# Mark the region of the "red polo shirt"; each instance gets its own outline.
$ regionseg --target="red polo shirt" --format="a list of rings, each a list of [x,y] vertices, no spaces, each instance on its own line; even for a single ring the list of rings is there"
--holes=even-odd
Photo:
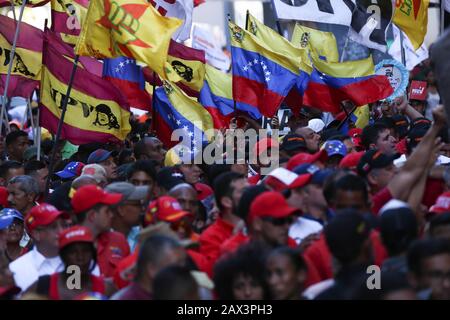
[[[100,270],[101,274],[105,277],[112,277],[117,266],[119,262],[130,254],[130,249],[127,241],[124,235],[121,233],[113,231],[108,231],[110,232],[105,232],[99,235],[97,239],[97,260]]]
[[[332,256],[326,243],[325,237],[323,233],[322,233],[321,237],[306,250],[304,256],[309,259],[312,264],[313,268],[317,271],[321,281],[333,278],[332,261]],[[380,267],[382,263],[388,256],[387,252],[382,243],[378,232],[373,230],[372,230],[370,234],[374,256],[374,263]]]

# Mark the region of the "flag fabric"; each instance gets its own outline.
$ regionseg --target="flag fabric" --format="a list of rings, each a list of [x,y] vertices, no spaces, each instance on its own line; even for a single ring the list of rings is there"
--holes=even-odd
[[[199,101],[213,117],[215,128],[222,128],[229,127],[230,121],[234,114],[235,109],[232,93],[232,79],[231,75],[222,72],[209,65],[206,65],[206,71],[205,82],[200,92]],[[239,102],[236,102],[236,110],[247,114],[254,119],[261,119],[261,114],[256,107]]]
[[[288,20],[309,21],[334,24],[345,25],[349,26],[351,22],[354,5],[355,0],[347,1],[324,1],[320,0],[318,1],[290,0],[273,0],[273,3],[278,19],[283,20]]]
[[[448,12],[450,12],[450,0],[445,0],[444,5],[444,9]]]
[[[129,108],[125,98],[112,84],[82,68],[77,68],[74,79],[72,89],[68,103],[60,138],[68,140],[72,143],[78,145],[93,142],[119,142],[123,141],[131,129],[129,122],[130,115]],[[52,133],[56,133],[59,120],[61,116],[61,108],[67,89],[73,65],[72,61],[60,54],[52,44],[46,41],[44,47],[40,102],[40,124]]]
[[[305,105],[323,110],[321,111],[336,113],[341,111],[341,107],[340,103],[345,100],[351,100],[356,106],[360,106],[383,99],[391,95],[393,91],[387,77],[374,74],[374,66],[371,56],[362,60],[348,61],[341,63],[323,61],[313,54],[311,54],[314,66],[314,70],[311,75],[307,88],[304,94],[303,101]]]
[[[172,0],[168,1],[164,0],[148,0],[162,16],[170,17],[174,17],[184,21],[182,26],[174,33],[173,40],[184,41],[190,38],[190,36],[192,25],[192,17],[194,4],[194,0]]]
[[[411,42],[408,37],[404,34],[403,41],[403,45],[405,56],[405,67],[410,71],[417,65],[421,62],[429,58],[429,53],[427,48],[424,43],[419,49],[415,50]],[[392,56],[396,60],[403,63],[402,58],[401,44],[400,33],[404,32],[394,25],[393,28],[394,40],[390,47],[389,46],[388,54]]]
[[[70,1],[64,0],[51,0],[51,15],[52,23],[51,30],[60,33],[64,42],[75,45],[81,30],[81,26],[84,22],[89,4],[89,0],[74,0]]]
[[[243,103],[256,107],[262,115],[269,117],[273,117],[276,113],[279,106],[295,83],[300,72],[299,69],[300,55],[288,56],[279,52],[284,52],[279,48],[268,47],[278,43],[264,43],[256,38],[253,34],[243,29],[229,21],[229,26],[231,38],[232,72],[233,76],[232,80],[233,98],[236,102]],[[295,50],[299,51],[300,49],[290,46]],[[265,33],[262,29],[258,32]]]
[[[92,56],[98,58],[112,58],[122,56],[129,57],[145,63],[162,77],[168,79],[174,73],[167,61],[167,55],[171,37],[182,23],[179,19],[163,17],[158,13],[154,7],[144,0],[91,0],[88,10],[75,50],[76,54]]]
[[[205,55],[207,63],[225,72],[229,71],[231,62],[229,57],[223,52],[220,45],[213,35],[212,29],[205,26],[201,26],[194,24],[192,35],[192,48],[199,49],[205,51]]]
[[[19,35],[16,45],[16,50],[11,71],[11,75],[7,95],[8,97],[19,96],[27,98],[30,97],[33,91],[39,84],[41,76],[43,37],[43,32],[36,28],[21,21]],[[6,16],[0,15],[0,94],[3,95],[4,93],[12,46],[17,23],[12,19]]]
[[[369,0],[358,0],[354,5],[351,26],[349,34],[350,39],[363,45],[369,48],[376,49],[383,52],[387,51],[386,35],[388,28],[392,21],[395,9],[395,0],[379,0],[375,1]]]
[[[168,54],[168,61],[177,74],[180,76],[182,84],[197,92],[196,97],[198,93],[202,88],[205,76],[205,68],[206,60],[204,51],[188,47],[173,40],[170,43]]]
[[[396,8],[394,15],[394,24],[404,31],[404,32],[411,42],[415,51],[422,46],[427,30],[429,0],[414,0],[410,1],[397,1]]]
[[[75,55],[73,47],[63,41],[60,33],[53,32],[49,28],[44,31],[44,41],[49,42],[52,47],[57,50],[59,54],[64,56],[73,62],[75,57]],[[83,68],[93,74],[100,77],[102,76],[103,64],[94,58],[88,57],[79,57],[79,68]]]
[[[145,81],[143,72],[141,67],[136,64],[135,60],[127,57],[118,57],[120,58],[109,59],[105,59],[103,65],[103,78],[111,82],[127,99],[130,106],[136,108],[144,110],[150,110],[151,102],[151,98],[145,89]]]
[[[296,23],[292,36],[291,43],[295,46],[307,49],[312,48],[316,51],[320,58],[330,62],[339,62],[339,56],[336,39],[332,32],[327,32],[318,30],[301,25]]]
[[[190,156],[194,156],[197,152],[202,150],[202,145],[206,144],[211,138],[212,132],[207,131],[214,129],[212,117],[198,102],[184,94],[175,84],[170,84],[166,82],[163,86],[156,89],[153,97],[156,116],[154,120],[155,130],[158,136],[168,149],[179,143],[179,138],[182,138],[184,145],[188,148]],[[176,132],[173,140],[172,133],[177,129],[181,130]]]
[[[362,129],[368,125],[369,125],[370,115],[370,109],[368,105],[357,107],[353,114],[354,115],[353,122],[354,122],[356,127]]]
[[[35,7],[42,6],[48,3],[51,0],[28,0],[26,6],[31,7]],[[0,0],[0,8],[3,7],[10,7],[11,5],[11,0]],[[19,6],[22,5],[23,1],[21,0],[13,0],[13,2],[15,6]]]

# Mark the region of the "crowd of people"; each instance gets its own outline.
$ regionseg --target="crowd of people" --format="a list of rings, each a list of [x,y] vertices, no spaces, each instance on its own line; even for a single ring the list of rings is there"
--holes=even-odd
[[[450,299],[450,143],[448,139],[446,117],[442,106],[405,96],[390,102],[382,101],[371,105],[371,121],[363,128],[357,128],[353,122],[342,118],[326,124],[321,112],[305,107],[289,118],[290,132],[278,140],[271,137],[260,137],[256,145],[245,145],[248,154],[256,154],[256,161],[207,165],[184,162],[165,147],[151,129],[151,120],[132,119],[132,130],[123,145],[92,143],[75,147],[66,141],[43,140],[40,146],[33,145],[25,128],[11,123],[12,130],[1,140],[0,190],[0,298],[5,299],[102,299],[123,300],[170,299],[283,300],[306,299]],[[432,72],[424,68],[414,75],[427,79],[431,99],[436,93]],[[237,116],[244,128],[257,128],[258,123],[243,116]],[[268,174],[261,173],[276,159],[280,166]],[[55,171],[49,174],[49,162],[55,150]],[[268,154],[280,154],[277,159],[258,156]]]

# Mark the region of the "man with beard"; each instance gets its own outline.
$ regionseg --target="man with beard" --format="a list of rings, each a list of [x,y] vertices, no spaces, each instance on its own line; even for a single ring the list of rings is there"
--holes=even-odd
[[[216,221],[203,232],[200,237],[200,253],[204,255],[211,264],[211,269],[220,254],[220,247],[224,241],[228,239],[233,235],[233,231],[242,220],[239,216],[236,215],[236,210],[244,189],[248,184],[247,179],[242,175],[235,172],[225,172],[218,176],[214,182],[214,190],[216,203],[220,211],[220,214]]]

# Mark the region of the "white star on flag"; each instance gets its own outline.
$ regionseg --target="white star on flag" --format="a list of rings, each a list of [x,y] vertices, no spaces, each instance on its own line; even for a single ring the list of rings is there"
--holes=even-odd
[[[270,76],[271,74],[272,73],[268,71],[264,73],[266,74],[264,75]]]
[[[252,61],[256,64],[259,62],[257,61],[259,60],[255,59]]]
[[[120,70],[117,66],[115,69],[116,72],[119,72]]]
[[[245,65],[243,68],[244,71],[247,71],[248,69],[247,65],[246,67]]]
[[[266,81],[270,81],[270,77],[266,77],[265,79]]]
[[[176,124],[179,125],[181,125],[181,121],[180,120],[176,120]]]
[[[124,67],[125,63],[124,62],[120,62],[119,65],[120,68]]]
[[[189,131],[188,135],[190,136],[188,137],[192,137],[194,135],[192,131]]]
[[[184,125],[186,126],[183,126],[183,129],[187,131],[188,131],[188,126]]]

